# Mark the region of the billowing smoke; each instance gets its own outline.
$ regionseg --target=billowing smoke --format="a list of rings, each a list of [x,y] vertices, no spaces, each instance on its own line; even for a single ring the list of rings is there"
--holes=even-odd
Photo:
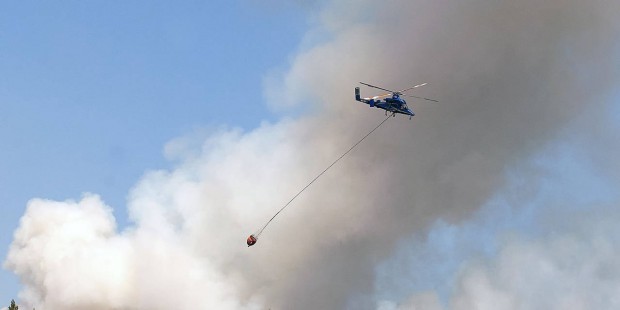
[[[505,184],[505,171],[560,136],[561,131],[587,109],[602,109],[613,87],[618,85],[618,50],[620,2],[613,0],[575,1],[479,1],[475,0],[425,1],[392,0],[388,1],[332,1],[325,3],[300,52],[283,75],[266,78],[266,97],[279,110],[297,106],[308,110],[304,117],[263,124],[250,132],[226,127],[202,141],[180,139],[169,143],[166,151],[180,162],[173,170],[148,172],[131,192],[127,208],[134,224],[125,231],[118,231],[109,207],[96,195],[87,194],[79,201],[56,202],[37,199],[31,200],[17,232],[5,265],[20,277],[24,285],[20,299],[38,309],[311,309],[374,308],[374,267],[389,255],[400,240],[425,231],[435,220],[459,221],[467,218]],[[359,80],[398,90],[422,82],[430,82],[418,94],[439,99],[441,104],[408,101],[417,114],[411,122],[403,118],[392,119],[307,191],[268,228],[254,248],[245,248],[244,239],[344,150],[382,119],[382,113],[353,100],[353,89]],[[462,276],[465,286],[471,277],[491,277],[482,266],[476,274]],[[433,294],[422,298],[433,303]],[[367,88],[362,93],[376,94]]]

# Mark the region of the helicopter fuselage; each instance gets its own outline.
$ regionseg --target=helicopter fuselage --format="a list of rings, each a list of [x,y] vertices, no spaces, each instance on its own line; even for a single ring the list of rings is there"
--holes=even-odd
[[[406,101],[397,95],[383,99],[367,98],[361,98],[359,88],[355,89],[356,100],[367,104],[371,107],[375,107],[386,111],[386,113],[390,112],[392,115],[399,114],[409,115],[411,117],[415,115],[413,111],[407,107]]]

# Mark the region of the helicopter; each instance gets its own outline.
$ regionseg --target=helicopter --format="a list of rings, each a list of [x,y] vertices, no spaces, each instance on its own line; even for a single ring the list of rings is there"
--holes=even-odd
[[[421,97],[409,95],[404,95],[404,92],[426,85],[428,83],[422,83],[400,91],[394,91],[362,82],[359,83],[361,84],[389,92],[388,94],[377,96],[370,98],[361,98],[359,86],[355,88],[355,100],[368,104],[371,107],[376,107],[385,110],[385,114],[392,113],[393,118],[397,114],[409,115],[409,120],[416,114],[408,107],[406,101],[400,97],[405,96],[436,102],[438,102],[437,100]],[[382,98],[386,98],[383,101]]]

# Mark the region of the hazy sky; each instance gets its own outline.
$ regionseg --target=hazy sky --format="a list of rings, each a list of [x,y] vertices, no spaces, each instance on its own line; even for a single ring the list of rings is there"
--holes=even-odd
[[[0,157],[1,254],[5,263],[0,279],[0,306],[16,297],[26,307],[41,309],[281,309],[617,309],[620,305],[620,237],[617,187],[620,182],[618,127],[620,64],[620,4],[615,0],[573,1],[411,1],[281,1],[213,2],[71,2],[60,4],[6,3],[0,12],[0,137],[4,144]],[[440,105],[408,100],[417,115],[412,119],[394,117],[311,188],[272,224],[254,248],[246,248],[243,241],[303,186],[383,118],[383,113],[353,100],[353,90],[359,80],[399,89],[428,81],[416,94],[441,100]],[[363,95],[374,93],[362,87]]]

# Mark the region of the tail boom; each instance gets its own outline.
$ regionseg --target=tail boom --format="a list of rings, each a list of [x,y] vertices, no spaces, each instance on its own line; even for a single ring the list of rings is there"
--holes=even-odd
[[[356,100],[370,105],[370,107],[374,107],[375,105],[375,100],[373,99],[367,100],[369,99],[363,98],[362,98],[360,93],[360,89],[361,88],[357,87],[355,89],[355,98]]]

